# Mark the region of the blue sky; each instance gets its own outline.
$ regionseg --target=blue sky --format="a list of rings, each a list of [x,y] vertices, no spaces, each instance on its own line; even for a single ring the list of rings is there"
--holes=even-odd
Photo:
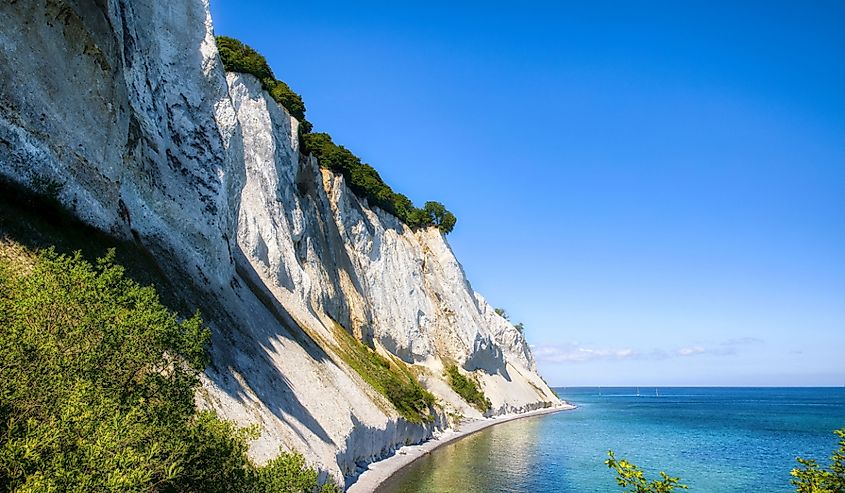
[[[439,199],[459,217],[449,240],[475,289],[523,323],[542,372],[552,385],[845,385],[845,17],[845,3],[837,1],[793,2],[614,2],[300,2],[211,0],[216,31],[245,41],[265,55],[277,75],[305,98],[309,120],[378,169],[387,182],[419,203]]]

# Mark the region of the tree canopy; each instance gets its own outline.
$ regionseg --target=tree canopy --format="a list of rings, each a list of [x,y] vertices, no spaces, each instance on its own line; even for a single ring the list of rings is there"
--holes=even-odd
[[[425,213],[427,221],[432,225],[437,227],[442,233],[447,234],[452,231],[456,223],[456,217],[439,202],[430,201],[425,203],[423,210]]]
[[[416,208],[407,196],[393,191],[383,180],[377,171],[371,166],[365,163],[345,147],[334,143],[327,133],[310,133],[303,136],[304,145],[317,159],[321,166],[343,175],[350,189],[358,196],[367,199],[368,203],[394,215],[409,227],[416,229],[435,226],[444,234],[451,232],[456,222],[456,217],[438,202],[427,202],[422,209]]]
[[[250,493],[277,491],[311,493],[321,487],[323,492],[339,492],[333,484],[319,485],[316,471],[305,466],[301,455],[284,453],[264,467],[257,467],[247,458],[248,441],[256,436],[256,429],[240,429],[208,412],[198,412],[193,401],[200,375],[208,361],[209,334],[198,314],[183,321],[164,307],[153,287],[144,287],[124,276],[124,269],[113,262],[113,252],[92,265],[79,255],[63,256],[48,250],[27,262],[15,263],[0,255],[0,441],[0,492],[23,491],[237,492]]]
[[[227,36],[217,36],[216,40],[219,53],[225,70],[231,72],[244,73],[253,75],[261,82],[262,86],[274,100],[284,107],[290,114],[300,122],[302,133],[309,133],[312,127],[305,117],[306,107],[300,95],[295,92],[284,82],[276,78],[264,56],[252,48],[238,40]]]

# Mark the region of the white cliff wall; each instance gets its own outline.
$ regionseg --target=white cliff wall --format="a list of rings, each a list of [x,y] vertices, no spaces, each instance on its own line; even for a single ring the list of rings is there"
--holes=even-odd
[[[207,4],[197,1],[158,2],[33,0],[0,2],[0,67],[3,83],[0,92],[0,148],[3,154],[0,173],[23,183],[46,179],[62,185],[60,198],[89,223],[127,238],[134,234],[158,253],[178,259],[191,273],[221,281],[229,277],[230,264],[226,238],[234,228],[226,180],[232,172],[214,116],[215,106],[229,99],[217,56]]]
[[[493,405],[492,414],[530,410],[559,402],[539,376],[524,337],[472,290],[445,239],[434,229],[412,232],[392,216],[362,202],[334,175],[299,153],[296,120],[270,98],[251,75],[224,74],[215,46],[206,0],[36,0],[0,2],[0,163],[1,176],[37,190],[52,182],[60,186],[59,199],[87,222],[122,238],[133,238],[158,257],[163,267],[191,279],[182,296],[200,307],[213,330],[213,357],[199,401],[241,424],[259,423],[263,432],[250,451],[257,461],[269,460],[281,448],[301,450],[312,463],[338,477],[353,477],[358,467],[406,443],[420,441],[446,425],[446,411],[479,417],[443,380],[444,365],[454,363],[475,374]],[[333,352],[335,322],[357,337],[415,366],[422,382],[437,396],[443,408],[434,422],[423,426],[408,423]]]

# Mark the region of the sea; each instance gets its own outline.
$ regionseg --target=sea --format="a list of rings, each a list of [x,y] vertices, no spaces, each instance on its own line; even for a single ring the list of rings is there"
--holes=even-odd
[[[789,471],[797,465],[795,457],[812,458],[827,466],[838,441],[832,430],[845,427],[845,388],[557,388],[560,397],[578,406],[575,410],[522,419],[496,425],[440,448],[412,463],[381,486],[376,493],[596,493],[621,492],[613,472],[604,464],[608,450],[642,468],[648,478],[657,478],[660,470],[681,479],[691,492],[722,493],[752,492],[757,493],[794,492]]]

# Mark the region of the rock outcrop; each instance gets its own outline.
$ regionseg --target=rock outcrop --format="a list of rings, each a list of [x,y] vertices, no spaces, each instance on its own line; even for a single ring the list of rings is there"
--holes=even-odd
[[[473,291],[444,237],[435,229],[415,231],[350,192],[342,177],[320,168],[313,158],[300,153],[296,121],[264,91],[252,75],[225,73],[217,53],[207,0],[6,0],[0,8],[0,146],[0,175],[25,187],[52,194],[83,220],[115,236],[136,241],[157,258],[164,270],[183,280],[185,300],[200,307],[213,332],[213,355],[198,402],[243,425],[257,423],[263,431],[250,452],[259,463],[272,457],[282,448],[298,450],[319,467],[337,477],[353,478],[359,467],[407,443],[417,443],[449,425],[449,413],[481,418],[445,381],[444,365],[455,364],[476,378],[493,405],[488,414],[522,412],[559,403],[538,374],[525,338]],[[404,362],[440,402],[433,421],[421,424],[408,423],[388,402],[337,355],[337,330],[344,330],[381,352]]]

